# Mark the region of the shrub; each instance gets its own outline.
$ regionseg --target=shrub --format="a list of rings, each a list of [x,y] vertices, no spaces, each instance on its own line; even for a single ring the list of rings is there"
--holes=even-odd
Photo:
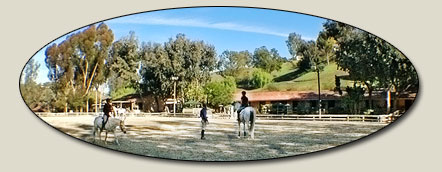
[[[263,71],[265,70],[260,69],[256,69],[252,74],[252,77],[250,79],[250,83],[253,88],[261,88],[265,86],[267,84],[271,82],[273,78],[270,73]]]

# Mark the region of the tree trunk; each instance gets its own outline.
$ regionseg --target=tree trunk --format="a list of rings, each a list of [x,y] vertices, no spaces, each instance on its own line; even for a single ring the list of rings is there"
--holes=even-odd
[[[95,112],[97,116],[98,113],[98,88],[96,88],[95,97]]]
[[[87,99],[86,104],[86,114],[88,114],[89,110],[89,99]]]
[[[92,84],[93,79],[98,66],[98,64],[96,64],[93,70],[90,78],[87,84],[86,90],[84,95],[88,94],[90,88]]]
[[[366,82],[363,83],[367,86],[367,87],[369,95],[369,109],[373,109],[373,100],[372,98],[373,86],[369,84]]]
[[[373,91],[369,86],[368,92],[369,90],[369,109],[373,109],[373,105],[372,92]]]
[[[157,112],[161,112],[160,107],[159,99],[158,96],[155,96],[156,107],[157,105],[156,110]]]
[[[65,103],[65,109],[64,111],[66,114],[68,109],[67,108],[67,103]]]

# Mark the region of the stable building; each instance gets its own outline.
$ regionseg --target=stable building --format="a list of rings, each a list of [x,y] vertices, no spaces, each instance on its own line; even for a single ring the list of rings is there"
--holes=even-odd
[[[318,92],[312,91],[253,91],[247,92],[246,96],[248,97],[250,105],[258,110],[261,114],[307,114],[318,113]],[[333,91],[321,90],[321,105],[323,113],[333,114],[346,113],[344,110],[344,104],[343,99],[346,94],[345,91],[342,96],[337,92]],[[373,93],[372,97],[373,103],[373,109],[376,109],[376,113],[387,113],[387,93],[378,91]],[[410,107],[416,97],[416,93],[405,93],[397,97],[397,109],[405,111]],[[369,99],[367,93],[360,105],[361,109],[367,109],[369,106]],[[241,91],[234,93],[234,101],[241,101]]]

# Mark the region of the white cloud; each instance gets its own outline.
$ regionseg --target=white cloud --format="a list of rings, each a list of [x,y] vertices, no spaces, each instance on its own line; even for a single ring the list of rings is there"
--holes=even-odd
[[[212,22],[199,19],[177,18],[167,18],[159,16],[151,16],[141,17],[138,16],[134,17],[124,18],[126,17],[116,19],[109,21],[109,23],[134,24],[141,24],[158,25],[179,26],[194,27],[207,28],[224,30],[239,31],[253,33],[257,33],[277,36],[284,37],[288,37],[288,33],[277,32],[267,28],[258,26],[238,24],[239,23],[225,22]]]

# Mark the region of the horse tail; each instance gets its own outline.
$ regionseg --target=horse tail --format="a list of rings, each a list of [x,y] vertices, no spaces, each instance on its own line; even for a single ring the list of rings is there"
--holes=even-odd
[[[256,113],[254,109],[250,112],[250,119],[252,131],[254,129],[255,119],[255,117]]]
[[[252,139],[254,139],[254,131],[256,118],[255,114],[256,116],[256,112],[253,108],[250,114],[250,123],[251,121],[250,128],[250,134]]]

